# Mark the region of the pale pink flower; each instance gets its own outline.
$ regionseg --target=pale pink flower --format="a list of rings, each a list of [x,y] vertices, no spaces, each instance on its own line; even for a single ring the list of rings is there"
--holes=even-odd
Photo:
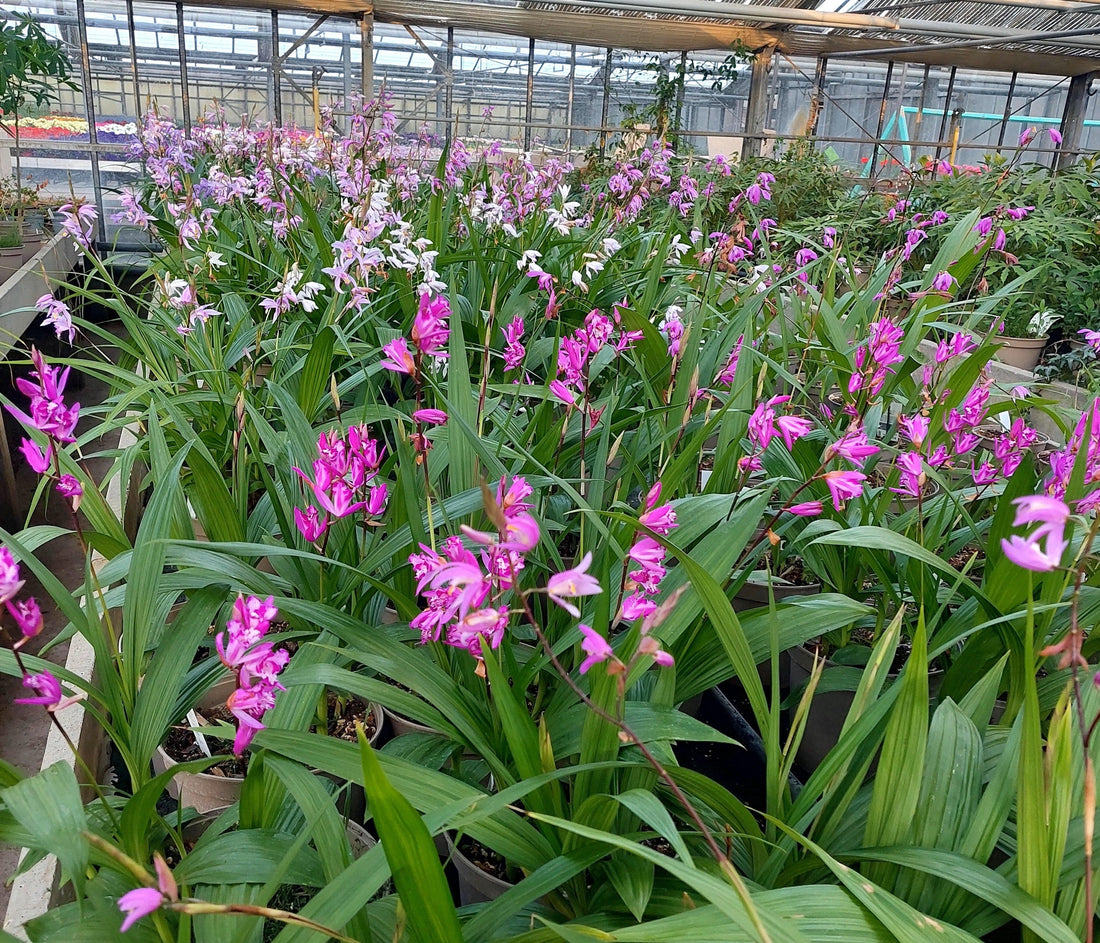
[[[580,610],[566,599],[599,594],[603,591],[597,579],[587,572],[592,560],[592,554],[588,551],[577,566],[550,576],[547,585],[547,591],[549,598],[575,617],[579,617]]]
[[[592,667],[613,657],[613,649],[603,636],[591,627],[580,623],[578,627],[583,637],[581,645],[582,649],[587,655],[579,667],[579,673],[584,674]]]
[[[1064,529],[1070,515],[1070,509],[1064,502],[1046,495],[1033,495],[1015,499],[1013,503],[1017,508],[1014,526],[1018,527],[1032,523],[1040,523],[1039,527],[1025,538],[1017,535],[1001,542],[1006,557],[1020,567],[1039,572],[1051,571],[1059,566],[1064,552],[1068,545],[1064,535]],[[1045,537],[1045,545],[1039,545]]]

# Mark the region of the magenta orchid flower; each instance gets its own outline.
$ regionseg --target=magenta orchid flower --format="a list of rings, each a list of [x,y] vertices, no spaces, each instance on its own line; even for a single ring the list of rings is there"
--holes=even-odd
[[[864,482],[867,476],[859,471],[830,471],[825,473],[823,477],[831,494],[835,510],[840,511],[845,501],[858,497],[862,494]]]
[[[869,442],[865,433],[861,430],[849,430],[840,440],[827,446],[825,451],[824,460],[828,461],[835,456],[839,456],[855,464],[861,464],[863,460],[879,451],[878,447]]]
[[[48,470],[51,464],[53,452],[52,447],[48,442],[45,451],[33,440],[25,438],[21,441],[20,450],[32,471],[38,474],[42,474]]]
[[[164,896],[158,888],[143,887],[132,890],[121,896],[118,900],[118,908],[126,916],[120,928],[121,932],[126,932],[139,920],[151,914],[160,908],[164,902]]]
[[[0,547],[0,602],[5,602],[15,597],[23,587],[25,582],[21,577],[19,565],[6,547]]]
[[[444,425],[448,420],[448,414],[442,410],[431,408],[422,408],[412,413],[412,418],[416,421],[428,425]]]
[[[1060,565],[1062,556],[1068,545],[1063,532],[1070,515],[1070,508],[1059,499],[1044,495],[1033,495],[1015,499],[1013,503],[1017,508],[1014,526],[1018,527],[1033,523],[1040,523],[1039,527],[1026,538],[1016,535],[1002,541],[1002,548],[1007,558],[1020,567],[1037,572],[1050,572]],[[1039,543],[1045,539],[1045,544]]]
[[[26,599],[13,601],[8,599],[4,604],[14,620],[24,638],[32,638],[41,633],[44,625],[43,617],[39,606],[33,596]]]
[[[416,376],[417,372],[416,363],[404,337],[398,337],[384,345],[382,349],[389,359],[382,361],[382,367],[390,371]]]
[[[64,697],[59,680],[50,672],[45,670],[38,673],[25,675],[23,679],[23,686],[35,692],[34,696],[13,699],[13,703],[24,705],[41,705],[51,712],[58,712],[82,699],[82,694]]]
[[[592,561],[592,554],[588,551],[577,566],[552,575],[548,580],[547,591],[549,598],[575,617],[579,617],[580,613],[579,608],[566,600],[573,598],[599,594],[603,591],[597,579],[586,572]]]
[[[579,666],[579,673],[584,674],[595,665],[606,661],[613,656],[613,649],[603,636],[590,626],[579,623],[578,627],[583,637],[581,647],[587,656]]]
[[[796,504],[786,508],[787,512],[797,516],[812,517],[820,515],[823,510],[823,505],[821,501],[810,501]]]
[[[159,853],[154,853],[154,864],[157,876],[157,887],[143,887],[132,890],[121,896],[117,902],[119,909],[125,916],[119,932],[126,932],[140,919],[153,913],[166,903],[178,901],[178,886],[167,864]]]
[[[316,507],[310,506],[304,510],[294,507],[293,515],[296,526],[303,538],[309,542],[315,542],[321,538],[327,529],[327,518],[321,516]]]
[[[450,336],[450,330],[446,323],[446,319],[451,313],[449,303],[445,297],[438,295],[421,294],[417,313],[414,319],[411,336],[414,345],[421,353],[445,359],[449,354],[443,348]]]

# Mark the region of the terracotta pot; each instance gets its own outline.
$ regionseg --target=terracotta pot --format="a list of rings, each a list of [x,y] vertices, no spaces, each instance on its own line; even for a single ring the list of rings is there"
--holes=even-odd
[[[10,248],[0,248],[0,284],[2,284],[14,275],[21,267],[23,260],[23,250],[22,245]]]
[[[1044,348],[1049,338],[1046,335],[1040,338],[1001,336],[999,340],[1001,345],[997,351],[996,358],[1004,364],[1028,371],[1033,370],[1038,363]]]
[[[460,905],[465,906],[472,904],[488,902],[496,899],[514,886],[511,882],[506,881],[485,872],[459,850],[454,842],[450,833],[445,834],[448,853],[455,866],[458,879]]]

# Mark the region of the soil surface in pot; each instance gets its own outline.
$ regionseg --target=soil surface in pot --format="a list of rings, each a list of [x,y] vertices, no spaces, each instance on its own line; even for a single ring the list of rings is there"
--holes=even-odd
[[[328,692],[327,699],[328,725],[327,730],[328,735],[353,743],[357,742],[356,723],[362,724],[367,740],[373,737],[381,720],[376,717],[371,705],[356,696],[342,701],[334,692]]]
[[[180,763],[200,759],[206,756],[200,748],[192,731],[185,727],[171,727],[165,742],[165,750],[172,759]],[[247,770],[246,753],[243,758],[230,757],[209,768],[205,772],[210,775],[228,777],[243,777]],[[232,725],[236,725],[236,719],[227,707],[220,705],[213,708],[204,709],[203,718],[212,723],[225,722]],[[221,748],[217,745],[211,745],[211,751],[216,752]]]
[[[484,872],[503,881],[510,881],[506,860],[502,856],[464,834],[457,843],[457,849],[478,868]]]

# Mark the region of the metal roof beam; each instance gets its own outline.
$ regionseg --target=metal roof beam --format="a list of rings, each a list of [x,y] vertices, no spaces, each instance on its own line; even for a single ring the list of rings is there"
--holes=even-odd
[[[560,6],[567,8],[599,9],[610,12],[623,11],[685,16],[702,16],[778,25],[814,25],[828,28],[873,31],[890,30],[925,37],[956,37],[960,39],[1034,42],[1042,36],[1035,31],[901,17],[895,18],[855,13],[839,13],[755,4],[726,3],[719,0],[562,0]],[[1074,31],[1066,45],[1100,50],[1100,40],[1081,36],[1079,31]],[[553,4],[540,2],[537,6],[544,8]],[[391,0],[380,0],[386,6]],[[448,5],[440,2],[438,8]]]

